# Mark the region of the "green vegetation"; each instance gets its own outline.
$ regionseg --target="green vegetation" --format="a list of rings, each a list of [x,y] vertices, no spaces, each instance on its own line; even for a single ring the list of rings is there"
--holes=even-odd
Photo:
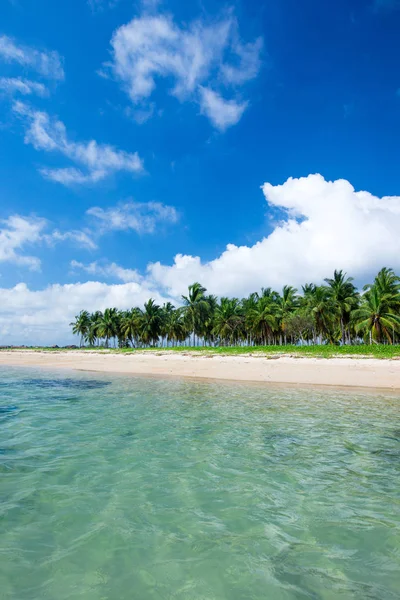
[[[296,358],[306,357],[315,358],[350,357],[388,359],[400,359],[400,345],[376,344],[370,345],[342,346],[327,344],[321,345],[298,346],[289,344],[280,346],[232,346],[208,347],[170,346],[162,348],[157,347],[137,348],[110,348],[85,346],[80,348],[67,347],[63,348],[53,347],[34,347],[24,348],[30,351],[45,352],[73,352],[77,351],[119,354],[150,353],[158,354],[165,353],[192,354],[196,356],[238,356],[242,355],[255,356],[263,356],[272,359],[282,356],[288,356]]]
[[[300,295],[294,287],[285,286],[281,294],[268,287],[243,299],[231,298],[217,298],[206,293],[206,289],[198,283],[191,285],[186,296],[182,296],[182,306],[175,308],[170,302],[159,307],[152,298],[142,307],[125,311],[109,308],[91,314],[84,309],[71,324],[73,333],[79,336],[81,345],[109,347],[111,339],[113,346],[125,351],[163,348],[178,351],[195,351],[232,354],[254,353],[306,355],[317,356],[348,355],[399,356],[399,349],[394,345],[400,342],[400,278],[391,269],[383,268],[376,277],[373,284],[367,285],[361,294],[355,287],[351,278],[341,271],[335,271],[332,279],[325,279],[325,285],[305,284]]]

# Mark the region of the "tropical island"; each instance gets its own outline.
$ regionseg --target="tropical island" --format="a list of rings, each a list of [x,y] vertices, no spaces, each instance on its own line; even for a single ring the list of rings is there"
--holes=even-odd
[[[331,345],[349,346],[378,345],[394,345],[400,341],[400,278],[392,269],[384,268],[377,274],[373,283],[365,286],[361,293],[343,271],[335,271],[333,277],[325,279],[324,285],[304,284],[301,295],[294,287],[284,286],[281,293],[265,288],[242,299],[223,297],[219,299],[209,293],[199,282],[189,286],[188,294],[182,297],[182,306],[176,307],[169,302],[160,307],[153,299],[148,299],[143,308],[136,307],[126,311],[110,308],[92,313],[83,309],[71,325],[73,333],[80,337],[80,345],[109,347],[111,340],[114,347],[123,348],[219,348],[234,347],[241,350],[270,346],[279,347],[291,345],[303,347]]]
[[[359,290],[343,271],[335,271],[333,277],[325,279],[324,285],[308,284],[303,286],[301,295],[294,287],[285,286],[281,293],[266,288],[243,299],[212,296],[199,282],[189,286],[188,294],[182,297],[182,306],[175,307],[169,302],[161,306],[150,298],[142,308],[137,307],[124,311],[113,308],[92,312],[83,309],[71,324],[73,334],[79,336],[80,347],[57,348],[3,349],[0,353],[0,363],[4,364],[130,374],[204,378],[304,385],[321,385],[400,389],[400,278],[392,269],[382,268],[372,283]]]

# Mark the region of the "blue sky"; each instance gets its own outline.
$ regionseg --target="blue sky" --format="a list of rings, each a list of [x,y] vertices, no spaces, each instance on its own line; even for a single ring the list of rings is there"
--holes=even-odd
[[[335,3],[287,0],[234,2],[210,2],[103,0],[3,0],[0,10],[0,334],[6,343],[67,341],[68,321],[82,308],[95,309],[114,304],[122,308],[141,303],[150,296],[177,301],[188,283],[199,279],[215,294],[243,295],[268,284],[278,288],[287,282],[296,285],[330,275],[333,268],[344,268],[362,284],[384,264],[400,269],[400,147],[400,3],[395,0],[339,0]]]

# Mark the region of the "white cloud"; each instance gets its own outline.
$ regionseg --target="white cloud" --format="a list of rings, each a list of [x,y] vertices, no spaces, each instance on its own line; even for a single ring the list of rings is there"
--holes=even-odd
[[[203,113],[207,115],[218,128],[222,122],[222,129],[237,122],[248,105],[244,102],[240,103],[234,98],[228,101],[224,96],[228,89],[229,95],[236,94],[237,87],[256,77],[260,67],[261,38],[247,45],[241,41],[238,34],[238,24],[230,11],[224,17],[214,22],[199,20],[193,22],[186,27],[179,27],[169,16],[160,14],[150,15],[146,13],[117,29],[111,40],[113,61],[109,67],[116,78],[120,81],[134,105],[142,104],[150,98],[156,87],[156,82],[160,77],[172,79],[173,85],[171,92],[179,101],[191,100],[200,104]]]
[[[208,88],[201,88],[200,97],[200,104],[202,112],[211,120],[215,127],[223,131],[228,127],[236,124],[241,118],[247,106],[247,102],[241,103],[237,102],[234,100],[224,100],[219,94]]]
[[[95,277],[114,277],[124,281],[133,280],[122,285],[109,285],[97,281],[67,285],[53,285],[41,291],[31,291],[23,283],[11,289],[0,290],[0,334],[4,343],[58,343],[70,340],[68,324],[74,315],[84,308],[92,311],[110,306],[126,308],[141,304],[152,296],[159,302],[171,299],[177,303],[189,284],[199,280],[212,293],[219,295],[244,296],[267,285],[280,290],[284,284],[300,285],[310,281],[321,282],[336,269],[343,269],[361,285],[370,281],[380,268],[387,265],[400,272],[400,196],[380,198],[364,191],[356,192],[347,180],[328,182],[319,174],[299,179],[289,179],[282,185],[264,184],[263,191],[269,207],[282,211],[282,221],[276,224],[271,234],[252,246],[236,246],[230,243],[222,254],[209,262],[202,262],[200,257],[177,255],[172,265],[157,263],[150,264],[142,276],[133,269],[125,269],[113,263],[93,263],[86,265],[75,261],[71,266]],[[123,220],[116,219],[115,226],[118,230],[126,227]],[[9,248],[2,236],[0,248]]]
[[[14,95],[15,93],[19,93],[22,95],[37,95],[43,97],[48,95],[48,91],[46,87],[42,83],[38,83],[27,79],[19,78],[14,78],[0,77],[0,91],[8,95]]]
[[[39,245],[43,243],[52,246],[57,243],[67,241],[73,242],[75,246],[82,247],[88,249],[93,249],[97,247],[95,243],[92,239],[89,231],[74,230],[62,232],[56,229],[47,233],[50,224],[46,219],[33,216],[27,216],[13,215],[8,218],[0,221],[0,262],[6,262],[26,267],[32,270],[39,270],[41,265],[39,258],[25,253],[27,248]]]
[[[46,220],[34,217],[22,217],[14,214],[7,219],[0,221],[1,226],[0,231],[0,262],[10,262],[19,265],[28,267],[29,269],[36,270],[40,268],[40,260],[36,257],[23,254],[22,253],[26,247],[38,243],[42,238],[42,233],[47,224]]]
[[[220,295],[244,295],[268,285],[279,289],[285,284],[300,285],[308,281],[320,282],[335,269],[343,269],[360,281],[366,282],[384,265],[400,270],[400,196],[379,198],[367,192],[356,192],[349,182],[344,180],[328,182],[319,174],[299,179],[290,179],[282,185],[276,186],[266,183],[263,187],[265,197],[270,207],[284,211],[285,217],[274,229],[270,235],[252,246],[236,246],[230,243],[220,256],[209,262],[202,262],[200,257],[177,255],[172,266],[156,263],[149,265],[147,275],[154,285],[166,290],[169,295],[177,298],[192,281],[199,281],[213,293]]]
[[[60,55],[54,51],[41,51],[35,48],[24,45],[18,44],[10,37],[4,35],[0,37],[0,58],[7,62],[15,62],[22,66],[31,68],[44,78],[56,80],[64,80],[64,72]]]
[[[97,183],[113,173],[124,171],[132,173],[143,173],[143,163],[137,152],[130,153],[117,149],[110,145],[100,144],[94,140],[87,142],[76,142],[69,140],[65,126],[61,121],[50,117],[47,113],[32,109],[25,103],[19,101],[14,103],[13,110],[22,120],[25,126],[25,143],[32,144],[35,149],[50,152],[58,152],[85,169],[85,171],[75,167],[51,169],[45,168],[41,169],[42,176],[65,185],[91,183]]]
[[[67,241],[73,242],[77,246],[91,250],[97,249],[97,245],[92,236],[92,232],[89,230],[84,231],[82,230],[74,230],[63,232],[58,230],[54,230],[50,235],[46,236],[46,241],[50,244]]]
[[[96,281],[81,283],[61,285],[57,284],[51,285],[44,289],[36,291],[29,289],[25,283],[20,283],[11,289],[0,289],[0,333],[2,344],[61,344],[77,342],[72,336],[69,324],[78,313],[84,308],[93,311],[115,306],[121,309],[127,309],[133,306],[141,305],[151,297],[161,304],[165,299],[159,293],[144,285],[133,282],[122,284],[109,285]]]
[[[83,172],[79,169],[72,167],[67,168],[56,168],[52,169],[46,168],[42,168],[39,170],[43,177],[57,183],[60,183],[66,186],[90,184],[96,184],[108,175],[102,170],[97,170],[86,173]]]
[[[107,264],[101,264],[97,261],[87,264],[73,260],[69,263],[73,271],[81,270],[91,275],[101,276],[101,277],[117,279],[125,283],[134,282],[139,283],[144,279],[137,270],[124,268],[114,262]]]
[[[139,233],[153,233],[158,224],[167,223],[176,223],[179,217],[178,213],[174,207],[165,205],[157,202],[142,203],[136,202],[129,202],[117,206],[106,209],[95,207],[90,208],[87,212],[88,215],[95,218],[99,223],[101,232],[112,230],[133,230]]]

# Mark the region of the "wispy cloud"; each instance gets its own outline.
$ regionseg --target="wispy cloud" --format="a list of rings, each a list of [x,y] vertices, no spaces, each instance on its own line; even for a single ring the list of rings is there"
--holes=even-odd
[[[117,206],[105,209],[98,207],[92,207],[87,212],[88,215],[96,219],[101,231],[105,231],[118,230],[122,231],[131,230],[141,234],[148,233],[154,233],[157,225],[165,223],[177,223],[179,216],[174,207],[155,202],[144,203],[134,202],[128,202]]]
[[[63,232],[56,229],[49,231],[50,227],[50,223],[47,219],[35,216],[22,216],[17,214],[0,221],[0,262],[7,262],[26,267],[32,270],[39,270],[41,263],[40,259],[27,253],[28,249],[41,244],[46,244],[52,246],[58,243],[67,241],[72,242],[76,246],[88,249],[92,249],[96,248],[96,244],[93,240],[89,231],[74,230]]]
[[[25,128],[25,143],[30,144],[37,150],[60,153],[79,166],[53,169],[45,168],[41,169],[42,176],[65,185],[96,183],[117,172],[142,173],[144,169],[142,160],[137,153],[130,153],[117,149],[110,145],[100,144],[94,140],[87,142],[79,142],[71,141],[68,137],[65,126],[61,121],[50,117],[48,113],[35,110],[24,103],[19,101],[14,103],[13,110],[23,121]]]
[[[35,71],[44,78],[56,80],[63,80],[65,75],[60,55],[55,51],[40,50],[26,45],[19,44],[10,37],[4,35],[0,37],[0,59],[7,62],[15,62],[22,66],[30,68]]]
[[[48,243],[52,245],[59,242],[69,241],[73,243],[77,246],[82,247],[86,249],[93,250],[97,248],[97,243],[93,239],[93,233],[89,230],[74,230],[63,232],[56,229],[51,234],[47,235],[45,239]]]
[[[114,8],[119,4],[120,0],[87,0],[87,3],[93,13],[105,11],[103,10],[107,9]]]
[[[149,12],[156,9],[162,4],[163,0],[141,0],[141,5],[144,11],[149,11]]]
[[[17,93],[24,95],[37,95],[43,97],[48,96],[48,90],[44,84],[29,80],[18,77],[12,78],[0,77],[0,93],[3,93],[12,96]]]
[[[24,254],[25,248],[42,240],[42,233],[48,222],[44,219],[33,217],[24,217],[17,215],[13,215],[7,219],[0,221],[0,262],[10,262],[19,265],[25,266],[32,270],[38,270],[40,267],[40,260],[36,257]]]
[[[99,276],[112,279],[116,279],[125,282],[123,283],[135,282],[139,283],[143,278],[137,270],[124,268],[114,262],[110,263],[102,264],[96,261],[87,264],[74,260],[72,260],[70,264],[72,270],[75,271],[80,270],[94,276]]]
[[[201,88],[200,93],[201,101],[200,103],[202,112],[213,122],[216,127],[222,131],[231,126],[236,124],[241,118],[249,103],[245,102],[240,103],[234,100],[226,100],[216,92],[208,88]]]
[[[111,40],[113,61],[107,67],[122,84],[134,105],[145,105],[155,90],[157,80],[161,77],[174,81],[170,93],[180,101],[193,101],[199,103],[203,114],[207,115],[215,127],[223,129],[237,122],[248,104],[237,99],[238,88],[257,76],[260,68],[260,56],[262,48],[262,38],[246,44],[240,39],[237,21],[231,10],[221,18],[213,22],[207,22],[201,19],[193,22],[186,27],[178,26],[169,15],[145,13],[117,30]],[[218,101],[218,108],[214,107]]]
[[[44,246],[51,247],[61,243],[68,243],[75,248],[82,248],[86,250],[96,250],[101,237],[111,231],[133,231],[139,234],[151,234],[164,225],[176,223],[178,219],[178,213],[174,207],[155,202],[145,203],[130,202],[106,208],[92,207],[86,213],[90,222],[80,229],[60,230],[45,218],[34,216],[11,215],[6,219],[0,220],[0,262],[7,262],[17,265],[26,267],[31,270],[40,270],[41,261],[37,256],[31,255],[30,250],[34,247]],[[98,262],[93,262],[88,265],[74,261],[70,266],[84,270],[88,273],[113,277],[125,282],[138,281],[142,278],[135,270],[122,268],[115,263],[102,264]]]

